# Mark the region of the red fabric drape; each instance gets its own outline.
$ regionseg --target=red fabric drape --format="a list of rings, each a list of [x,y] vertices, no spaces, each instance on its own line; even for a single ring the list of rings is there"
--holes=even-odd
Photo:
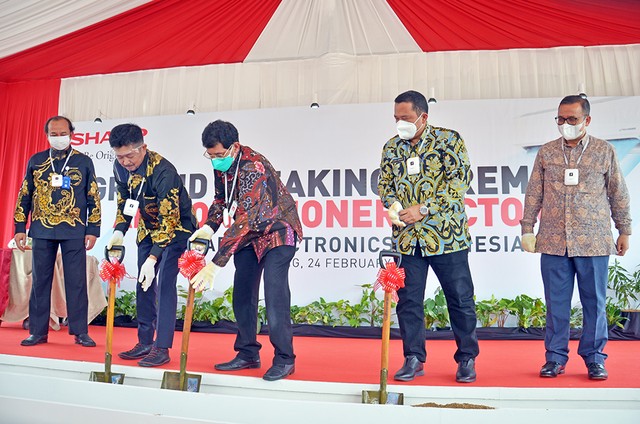
[[[386,0],[423,51],[484,50],[523,48],[548,48],[562,46],[585,46],[631,44],[640,43],[640,0],[492,0],[488,1],[468,0],[432,0],[423,2],[412,0]]]
[[[0,81],[19,81],[33,79],[60,78],[173,67],[225,63],[235,63],[243,61],[282,0],[262,0],[258,1],[230,0],[186,1],[182,0],[157,0],[88,27],[0,60]]]
[[[0,244],[4,247],[14,234],[13,216],[18,190],[22,182],[28,159],[34,153],[45,149],[48,145],[44,129],[44,125],[49,117],[57,115],[59,98],[60,79],[23,82],[6,84],[0,82],[0,150],[1,178],[2,186],[0,208]]]

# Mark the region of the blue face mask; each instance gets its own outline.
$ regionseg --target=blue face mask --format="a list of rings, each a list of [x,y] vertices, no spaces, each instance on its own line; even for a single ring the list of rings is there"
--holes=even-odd
[[[228,170],[232,164],[234,159],[231,155],[223,158],[217,158],[211,159],[212,165],[214,170],[217,170],[223,172],[229,171]]]

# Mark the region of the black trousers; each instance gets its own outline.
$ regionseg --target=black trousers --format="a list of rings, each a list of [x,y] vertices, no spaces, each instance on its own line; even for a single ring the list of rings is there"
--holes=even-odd
[[[58,247],[61,247],[64,278],[65,296],[67,306],[69,327],[69,334],[76,335],[88,333],[88,304],[86,270],[86,252],[84,239],[56,240],[33,238],[32,243],[32,286],[29,303],[29,328],[30,334],[39,336],[48,334],[53,276]]]
[[[172,348],[176,320],[177,298],[177,277],[179,272],[178,259],[187,248],[187,239],[170,242],[158,259],[155,266],[156,276],[147,291],[143,291],[141,284],[137,282],[136,289],[136,301],[138,328],[138,338],[140,343],[147,345],[154,343],[154,334],[156,335],[155,346],[162,348]],[[150,237],[145,237],[138,246],[138,271],[149,256],[153,244]]]
[[[468,263],[468,250],[433,256],[422,257],[420,250],[416,249],[416,255],[402,255],[402,266],[406,272],[405,287],[398,291],[399,301],[396,308],[403,345],[404,357],[414,355],[422,362],[426,361],[424,310],[423,306],[428,268],[431,267],[437,276],[446,298],[452,329],[457,347],[454,357],[455,361],[459,362],[476,357],[479,351],[476,329],[477,321],[475,309],[473,284]]]
[[[259,297],[259,289],[261,277],[264,271],[264,291],[270,341],[274,348],[275,353],[272,365],[283,364],[292,364],[296,361],[293,349],[293,340],[290,309],[291,302],[288,275],[289,267],[295,253],[295,246],[279,246],[268,251],[259,262],[253,247],[249,246],[240,250],[234,254],[234,260],[235,270],[233,296],[233,307],[238,327],[238,332],[234,346],[234,350],[238,352],[237,356],[245,360],[251,360],[258,357],[261,346],[256,337],[257,323],[257,309]]]

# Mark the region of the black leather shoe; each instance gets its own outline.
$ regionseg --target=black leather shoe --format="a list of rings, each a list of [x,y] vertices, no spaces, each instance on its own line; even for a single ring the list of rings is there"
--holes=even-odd
[[[118,355],[121,359],[130,360],[140,359],[145,357],[151,352],[152,346],[151,344],[147,345],[142,344],[138,342],[133,348],[127,351],[119,353]]]
[[[30,335],[29,337],[21,341],[21,345],[24,346],[33,346],[39,344],[47,343],[48,341],[48,335],[40,335],[42,336],[34,335]]]
[[[96,345],[95,341],[87,334],[81,334],[75,336],[75,343],[78,344],[82,345],[84,347],[95,347]]]
[[[409,381],[413,380],[416,376],[420,376],[424,375],[424,369],[423,363],[418,360],[416,356],[409,356],[405,359],[403,367],[394,375],[394,380],[403,381]]]
[[[565,374],[565,366],[557,362],[551,361],[547,361],[543,366],[540,371],[540,377],[549,378],[554,378],[561,374]]]
[[[608,378],[608,374],[603,364],[594,363],[587,364],[588,371],[588,375],[589,379],[596,380],[605,380]]]
[[[215,364],[214,369],[222,371],[235,371],[245,369],[253,369],[261,367],[260,358],[248,361],[237,357],[232,360],[225,363]]]
[[[471,383],[476,381],[475,361],[472,357],[471,359],[465,360],[458,363],[458,368],[456,374],[456,382],[461,383]]]
[[[169,362],[170,362],[170,357],[168,352],[168,348],[160,348],[153,346],[149,354],[137,363],[143,367],[153,367],[160,366]]]
[[[267,381],[275,381],[286,377],[293,374],[295,371],[295,364],[275,364],[264,374],[263,379]]]

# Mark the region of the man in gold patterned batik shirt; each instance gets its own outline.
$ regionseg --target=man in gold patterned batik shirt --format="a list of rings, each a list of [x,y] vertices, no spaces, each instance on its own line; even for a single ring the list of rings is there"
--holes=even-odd
[[[587,128],[591,121],[588,99],[573,95],[564,98],[560,103],[556,120],[561,137],[542,146],[537,154],[526,192],[523,216],[521,221],[522,245],[527,252],[541,252],[541,269],[547,309],[545,338],[546,362],[540,370],[540,377],[552,378],[564,373],[569,351],[571,301],[576,278],[583,312],[583,328],[577,352],[586,364],[588,377],[593,380],[604,380],[609,377],[604,365],[607,356],[603,350],[609,338],[605,305],[608,276],[608,261],[611,254],[624,255],[628,249],[631,230],[630,197],[613,146],[607,142],[587,134]],[[611,229],[611,219],[620,234],[615,242]],[[540,221],[537,238],[533,232],[539,213]]]
[[[88,336],[88,304],[86,270],[86,251],[91,249],[100,233],[101,216],[100,201],[93,162],[90,158],[69,146],[74,127],[67,117],[55,116],[46,121],[45,129],[51,148],[33,155],[29,160],[23,183],[19,192],[14,216],[15,226],[15,241],[18,248],[23,251],[27,248],[26,226],[29,215],[31,220],[29,234],[32,240],[32,286],[29,303],[29,337],[20,343],[25,346],[47,343],[51,301],[51,293],[55,260],[60,247],[62,256],[66,302],[68,311],[69,333],[75,336],[75,343],[88,347],[95,347],[95,342]]]
[[[457,346],[454,358],[457,363],[456,382],[469,383],[476,380],[475,359],[479,352],[476,330],[476,319],[473,284],[468,263],[468,253],[471,243],[464,203],[464,197],[471,179],[469,158],[462,138],[456,131],[430,125],[428,121],[428,105],[424,95],[415,91],[408,91],[396,97],[394,113],[398,133],[384,145],[380,167],[379,194],[393,225],[393,243],[402,255],[402,265],[406,273],[405,287],[398,291],[399,300],[397,310],[405,360],[403,366],[394,376],[394,380],[409,381],[424,374],[423,365],[426,360],[424,313],[423,305],[428,268],[432,268],[438,278],[446,298],[452,328]]]
[[[168,349],[172,346],[176,320],[178,260],[186,248],[189,236],[198,227],[192,207],[192,202],[175,167],[166,159],[157,153],[147,149],[141,128],[133,124],[122,124],[113,128],[110,134],[109,142],[115,153],[114,172],[118,195],[115,228],[107,247],[121,244],[133,218],[139,213],[137,234],[138,256],[138,284],[136,288],[136,300],[138,327],[138,343],[131,349],[119,354],[120,358],[129,360],[140,359],[138,365],[148,367],[159,366],[170,361]]]

